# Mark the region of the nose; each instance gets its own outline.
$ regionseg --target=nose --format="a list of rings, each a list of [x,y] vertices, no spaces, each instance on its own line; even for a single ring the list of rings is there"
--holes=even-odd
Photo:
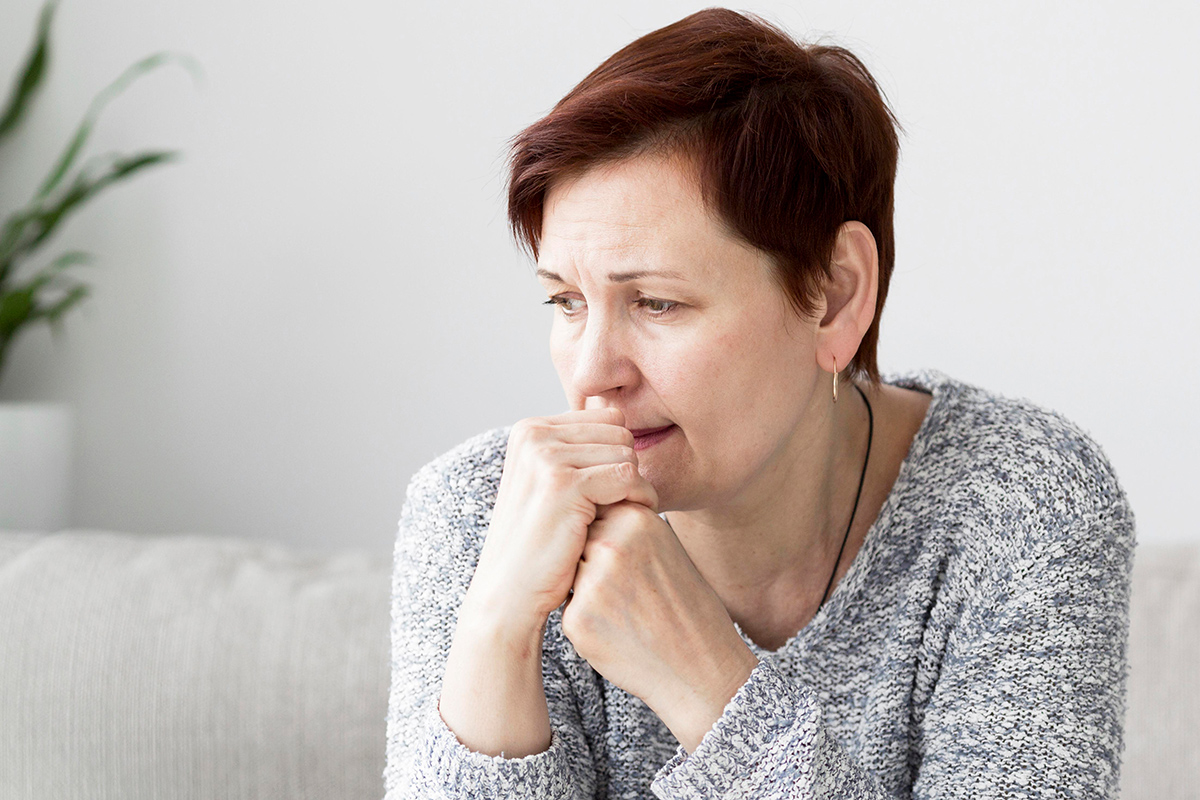
[[[575,343],[575,356],[571,379],[573,393],[584,400],[586,406],[603,405],[595,402],[587,403],[588,398],[610,399],[629,391],[638,381],[638,371],[631,351],[628,333],[618,322],[599,313],[593,313],[584,324],[584,329]]]

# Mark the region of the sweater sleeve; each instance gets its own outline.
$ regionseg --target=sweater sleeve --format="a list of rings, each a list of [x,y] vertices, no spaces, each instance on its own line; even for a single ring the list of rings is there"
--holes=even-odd
[[[472,751],[460,743],[445,723],[437,707],[445,665],[455,628],[457,613],[475,567],[491,505],[467,477],[436,462],[416,475],[409,487],[396,543],[392,603],[392,674],[387,725],[387,757],[384,775],[387,800],[435,800],[504,798],[508,800],[583,800],[594,795],[594,768],[575,699],[565,672],[552,652],[543,651],[543,673],[552,727],[552,741],[547,751],[521,758],[494,757]]]
[[[973,588],[949,637],[939,676],[920,721],[911,797],[920,798],[1116,797],[1121,759],[1130,573],[1134,541],[1134,519],[1123,498],[1113,507],[1081,516],[1059,533],[1043,537]],[[837,742],[823,724],[819,702],[812,690],[785,679],[768,655],[760,663],[692,754],[679,750],[659,771],[651,788],[661,800],[710,798],[855,800],[885,797],[876,780]]]
[[[914,796],[932,798],[953,796],[1117,798],[1123,736],[1131,568],[1135,543],[1135,519],[1122,493],[1115,504],[1080,516],[1059,535],[1036,538],[1022,556],[1013,560],[1010,573],[997,571],[991,584],[974,599],[971,615],[951,632],[939,677],[924,718],[925,756],[914,785]]]
[[[752,674],[727,705],[723,713],[690,756],[681,748],[659,771],[650,788],[660,800],[711,800],[715,798],[744,798],[748,800],[787,800],[805,798],[837,798],[841,800],[864,800],[884,797],[872,776],[858,765],[830,736],[822,722],[820,706],[814,693],[806,687],[792,683],[780,672],[769,655],[762,658]]]

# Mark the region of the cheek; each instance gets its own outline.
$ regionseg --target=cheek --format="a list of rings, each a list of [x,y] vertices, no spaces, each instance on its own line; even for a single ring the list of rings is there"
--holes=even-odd
[[[696,437],[722,442],[721,451],[735,459],[746,458],[770,445],[782,427],[791,422],[804,394],[805,359],[813,360],[799,342],[772,330],[771,326],[747,324],[743,329],[714,336],[703,347],[693,348],[678,361],[677,387],[687,395],[686,403]]]
[[[667,378],[699,403],[700,407],[708,407],[716,411],[721,402],[735,400],[742,405],[751,402],[771,367],[764,355],[778,344],[768,338],[745,331],[714,332],[714,333],[674,349],[665,360],[669,366],[665,372]]]

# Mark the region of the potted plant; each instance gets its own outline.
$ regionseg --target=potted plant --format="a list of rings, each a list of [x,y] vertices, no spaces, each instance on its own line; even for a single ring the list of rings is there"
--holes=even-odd
[[[89,254],[76,250],[47,256],[44,251],[64,222],[102,191],[145,170],[178,157],[175,151],[144,151],[131,155],[111,154],[83,159],[88,140],[105,106],[137,78],[166,63],[177,62],[197,73],[192,60],[161,52],[136,62],[94,98],[76,130],[29,202],[4,217],[0,227],[0,384],[7,359],[18,336],[43,321],[58,330],[65,314],[87,296],[89,287],[74,277],[73,269],[90,260]],[[0,403],[0,528],[55,529],[67,525],[72,443],[72,415],[69,408],[57,403]],[[14,135],[41,86],[50,61],[49,38],[56,0],[51,0],[42,7],[32,45],[5,104],[0,107],[0,147]]]

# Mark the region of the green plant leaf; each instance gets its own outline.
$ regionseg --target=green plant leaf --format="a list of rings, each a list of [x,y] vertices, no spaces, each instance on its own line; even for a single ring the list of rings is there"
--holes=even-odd
[[[92,256],[81,251],[69,251],[60,255],[18,287],[0,292],[0,338],[11,339],[22,326],[45,317],[55,326],[62,314],[85,297],[89,289],[81,283],[72,283],[62,296],[47,305],[39,301],[48,286],[61,276],[64,270],[90,260]]]
[[[2,374],[8,351],[18,335],[28,324],[41,319],[47,320],[56,336],[60,333],[63,315],[71,308],[88,296],[90,288],[83,284],[74,284],[61,296],[48,305],[40,307],[36,301],[37,291],[54,276],[45,274],[55,268],[62,269],[87,254],[73,252],[63,254],[24,287],[13,291],[0,291],[0,372]]]
[[[64,152],[36,195],[37,200],[43,199],[58,186],[75,161],[88,139],[104,107],[141,76],[167,63],[176,63],[190,72],[196,82],[201,79],[202,71],[198,63],[189,56],[170,53],[156,53],[142,59],[125,70],[118,78],[97,94]]]
[[[22,289],[8,292],[0,297],[0,337],[9,338],[18,329],[31,320],[35,307],[32,290]]]
[[[32,291],[35,298],[38,290],[51,283],[61,275],[63,271],[73,266],[91,261],[91,255],[81,251],[70,251],[59,256],[32,276],[25,286]]]
[[[39,303],[39,295],[52,276],[39,275],[19,289],[5,293],[0,300],[0,335],[10,336],[26,324],[44,318],[54,323],[72,306],[88,295],[90,288],[81,283],[72,284],[56,299],[47,304]]]
[[[146,168],[171,161],[179,156],[178,151],[148,151],[132,156],[111,158],[106,170],[96,178],[85,171],[78,174],[69,189],[51,205],[44,207],[35,202],[25,209],[14,214],[7,221],[0,237],[0,286],[4,285],[19,258],[41,246],[70,214],[92,197],[112,184],[128,178]]]
[[[3,230],[0,234],[0,289],[4,286],[14,266],[18,248],[25,230],[30,223],[36,218],[38,209],[34,207],[13,213],[5,222]]]
[[[18,286],[13,286],[20,262],[44,244],[70,215],[102,190],[147,168],[176,159],[176,151],[146,151],[130,156],[110,156],[89,160],[69,178],[106,106],[141,76],[168,63],[179,64],[199,83],[203,72],[196,60],[182,54],[158,53],[137,61],[94,97],[77,129],[30,203],[5,218],[0,229],[0,372],[14,338],[26,324],[45,318],[56,331],[64,314],[90,294],[90,288],[80,282],[57,282],[69,268],[89,260],[89,255],[75,250],[60,255]],[[0,140],[18,125],[42,82],[48,68],[50,28],[58,0],[48,0],[43,6],[34,42],[10,98],[0,115]]]
[[[53,234],[62,221],[82,204],[112,184],[125,179],[146,168],[172,160],[179,155],[177,151],[149,151],[130,157],[116,159],[105,173],[96,178],[91,178],[85,174],[80,174],[65,195],[54,205],[40,213],[35,221],[39,228],[23,249],[31,250],[39,246]]]
[[[76,284],[64,296],[51,305],[43,309],[39,308],[36,313],[38,317],[45,317],[53,327],[57,328],[61,324],[60,320],[63,314],[90,294],[90,288],[82,284]]]
[[[51,0],[44,5],[40,14],[34,43],[29,53],[4,110],[0,117],[0,139],[13,130],[27,109],[46,72],[49,55],[49,35],[53,14],[57,5],[56,0]]]
[[[75,250],[66,252],[61,254],[39,272],[39,274],[56,274],[67,268],[92,261],[93,257],[90,253]]]

